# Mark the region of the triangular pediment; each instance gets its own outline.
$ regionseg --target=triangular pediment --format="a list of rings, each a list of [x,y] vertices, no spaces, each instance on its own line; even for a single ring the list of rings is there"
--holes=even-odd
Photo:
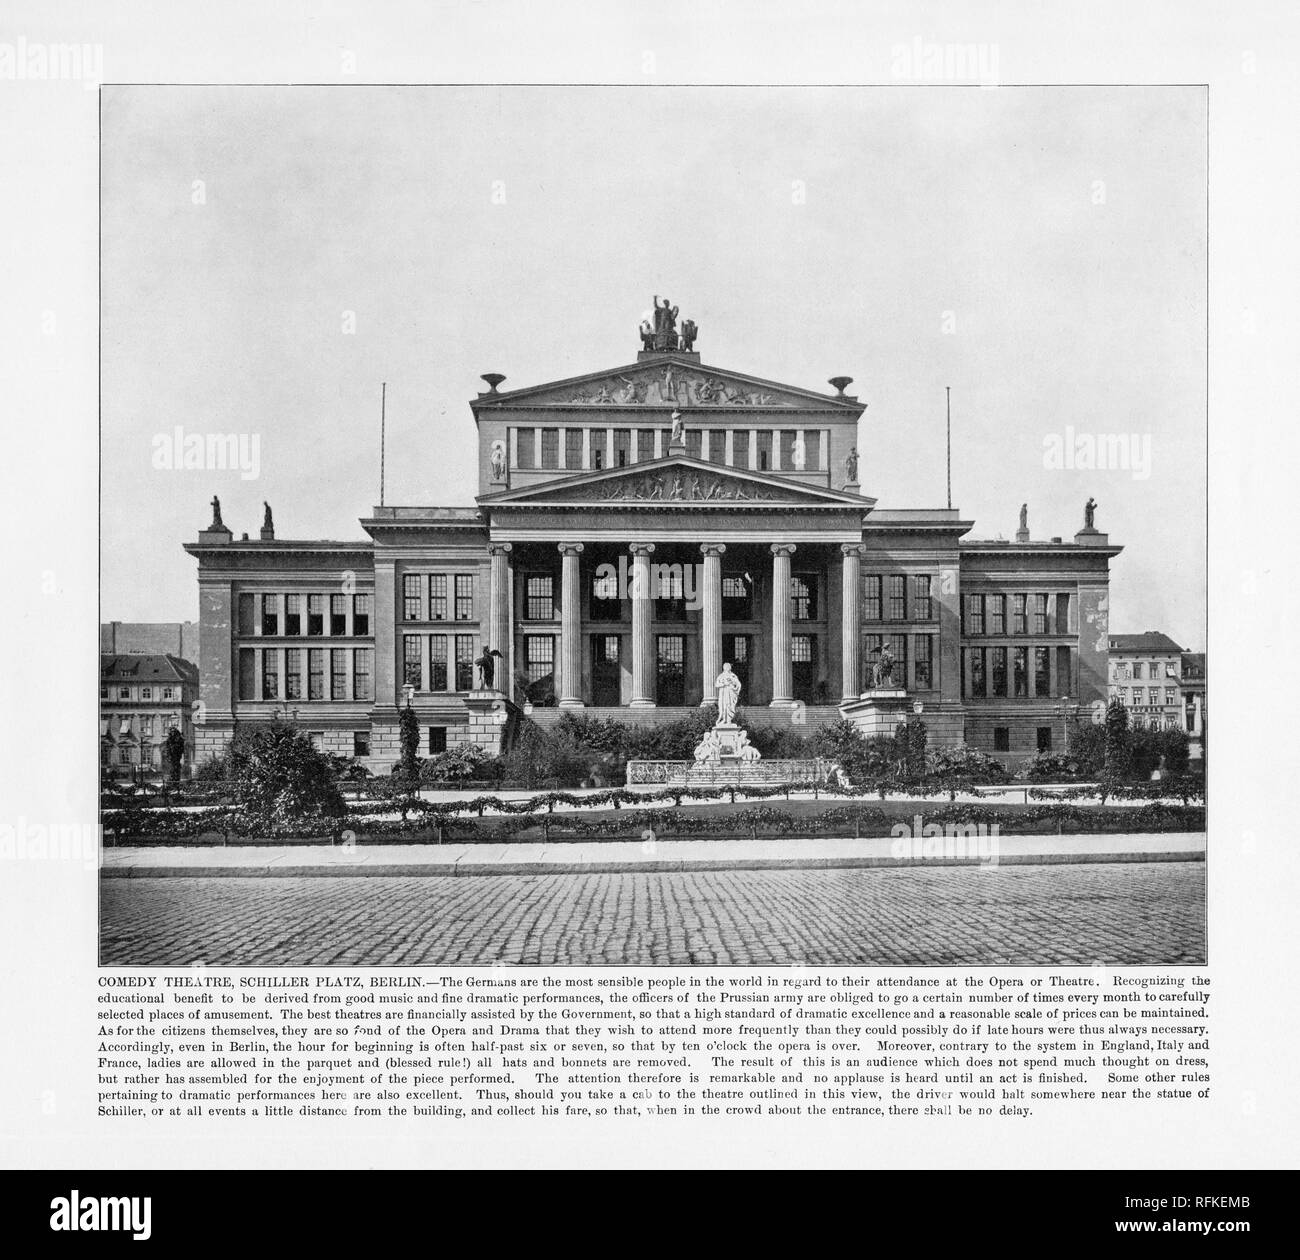
[[[479,497],[480,505],[491,508],[593,504],[735,508],[739,504],[815,507],[868,510],[876,503],[873,498],[798,482],[777,475],[733,469],[684,456],[674,456],[606,470],[588,472]]]
[[[863,406],[854,398],[819,393],[697,363],[691,356],[663,354],[632,364],[528,388],[480,395],[472,405],[476,411],[486,408],[539,407],[567,409],[584,408],[681,408],[701,408],[738,411],[759,408],[862,412]]]

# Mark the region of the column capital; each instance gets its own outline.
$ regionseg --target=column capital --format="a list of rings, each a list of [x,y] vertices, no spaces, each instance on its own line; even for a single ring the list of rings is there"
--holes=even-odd
[[[580,542],[562,542],[557,545],[557,549],[564,555],[572,554],[576,555],[584,551],[584,544]]]
[[[865,554],[866,548],[865,544],[856,543],[850,544],[841,544],[840,550],[845,557],[855,555],[861,559]]]
[[[720,543],[705,543],[700,545],[700,552],[706,556],[713,555],[720,556],[726,552],[726,544]]]
[[[503,555],[511,553],[513,549],[513,544],[509,542],[490,542],[487,548],[489,555]]]
[[[652,554],[655,550],[655,543],[632,543],[628,545],[630,553],[634,555],[647,555]]]
[[[796,545],[791,543],[775,543],[770,545],[770,551],[774,556],[791,555],[796,551]]]

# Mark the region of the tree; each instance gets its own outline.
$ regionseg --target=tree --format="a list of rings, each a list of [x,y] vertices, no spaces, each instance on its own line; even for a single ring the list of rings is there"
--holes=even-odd
[[[1110,780],[1117,781],[1127,778],[1131,771],[1131,742],[1128,710],[1119,700],[1111,700],[1106,711],[1105,730],[1104,773]]]
[[[168,732],[163,744],[163,753],[169,780],[173,783],[179,783],[183,764],[187,749],[183,733],[173,726]]]
[[[419,728],[416,716],[412,708],[408,705],[400,711],[399,724],[400,757],[397,770],[403,778],[417,778],[419,769]]]
[[[252,732],[236,758],[235,785],[237,798],[243,810],[270,826],[314,817],[335,818],[345,814],[345,805],[336,780],[337,770],[335,760],[315,747],[309,737],[278,718]]]

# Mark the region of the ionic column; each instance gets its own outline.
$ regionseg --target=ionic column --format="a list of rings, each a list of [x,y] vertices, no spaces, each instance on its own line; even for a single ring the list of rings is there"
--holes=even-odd
[[[580,622],[581,595],[579,555],[585,549],[582,543],[560,543],[558,547],[562,557],[561,608],[561,670],[559,706],[563,708],[582,708],[581,683],[581,645]]]
[[[655,707],[653,643],[651,633],[652,614],[650,557],[655,548],[653,543],[629,545],[633,557],[631,598],[632,606],[632,664],[633,668],[631,706],[637,708]]]
[[[701,544],[703,556],[702,655],[703,694],[700,704],[707,705],[714,701],[713,684],[722,669],[721,618],[721,557],[726,549],[725,544]]]
[[[791,648],[791,556],[795,550],[794,544],[772,544],[770,548],[773,555],[772,578],[772,692],[771,707],[789,707],[793,706]]]
[[[513,681],[511,670],[512,611],[512,576],[509,556],[512,550],[511,543],[494,543],[489,545],[490,564],[488,640],[484,645],[485,650],[490,647],[502,652],[496,666],[495,689],[504,693],[508,697],[512,695]]]
[[[841,549],[843,557],[842,566],[842,701],[857,700],[861,690],[860,671],[860,624],[859,597],[861,559],[865,548],[859,544],[842,544]]]

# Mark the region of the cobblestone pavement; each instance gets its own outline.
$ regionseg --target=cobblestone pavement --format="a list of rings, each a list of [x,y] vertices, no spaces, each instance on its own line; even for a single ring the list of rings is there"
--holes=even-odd
[[[679,873],[459,877],[143,878],[101,880],[101,960],[104,965],[410,965],[573,964],[922,965],[1189,963],[1205,961],[1204,864],[1175,862],[967,868],[726,871]]]

